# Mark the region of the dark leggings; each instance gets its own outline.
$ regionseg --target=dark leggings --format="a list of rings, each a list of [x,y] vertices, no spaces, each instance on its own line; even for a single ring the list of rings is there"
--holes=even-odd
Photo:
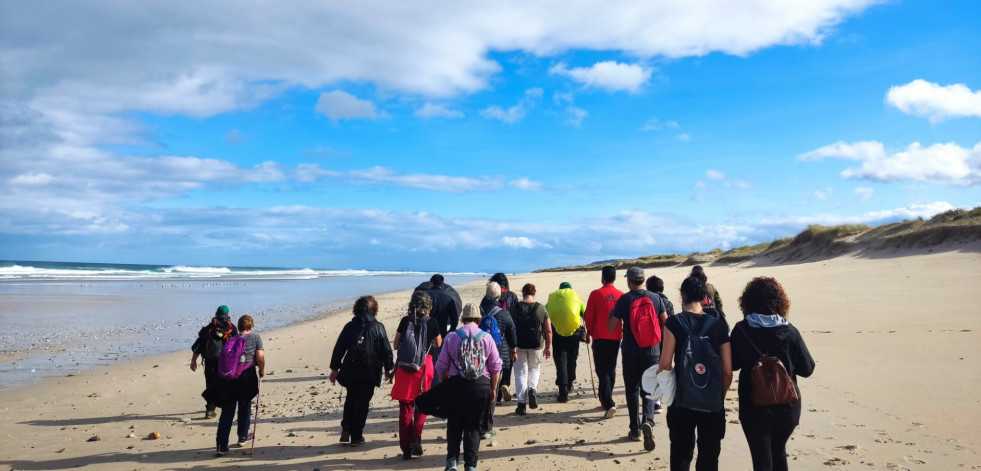
[[[750,450],[754,471],[788,471],[788,465],[786,449],[786,445],[795,428],[791,417],[770,417],[769,420],[740,420]]]
[[[347,386],[347,396],[345,399],[342,422],[342,430],[349,431],[352,441],[359,441],[363,439],[363,430],[365,426],[369,409],[370,402],[373,396],[375,387],[374,382],[368,381],[360,381]]]
[[[725,435],[725,411],[713,412],[702,412],[670,405],[667,412],[667,423],[669,428],[670,448],[670,470],[675,471],[688,471],[694,456],[694,451],[697,443],[698,454],[695,466],[696,471],[718,471],[719,457],[721,450],[721,441]]]

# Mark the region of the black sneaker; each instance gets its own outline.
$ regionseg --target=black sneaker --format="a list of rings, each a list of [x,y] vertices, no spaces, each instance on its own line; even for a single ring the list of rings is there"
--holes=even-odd
[[[410,451],[412,455],[417,456],[423,456],[423,450],[421,442],[421,437],[415,437],[415,436],[411,438],[410,445]]]
[[[532,409],[537,409],[538,405],[536,396],[536,392],[534,389],[530,389],[528,393],[528,406]]]
[[[353,447],[360,447],[360,446],[365,444],[366,442],[366,438],[362,437],[358,439],[352,438],[351,441],[350,446]]]
[[[402,459],[405,460],[409,460],[412,458],[412,454],[410,450],[403,450],[402,453]]]
[[[656,445],[653,436],[653,429],[654,425],[653,422],[648,420],[643,423],[642,428],[643,435],[644,439],[644,446],[645,450],[649,452],[654,450]]]
[[[526,404],[522,403],[518,403],[515,413],[520,416],[523,416],[527,414],[526,409]]]
[[[351,439],[350,434],[349,432],[345,430],[346,431],[342,431],[340,438],[339,443],[344,444],[349,444],[351,443]]]
[[[218,448],[215,455],[217,457],[222,457],[228,454],[229,452],[228,448],[224,448]]]

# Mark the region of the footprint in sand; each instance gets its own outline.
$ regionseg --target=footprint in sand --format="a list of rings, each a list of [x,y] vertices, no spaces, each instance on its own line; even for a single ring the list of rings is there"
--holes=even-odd
[[[908,456],[907,456],[903,458],[905,459],[904,460],[909,463],[922,465],[926,464],[926,461],[925,461]]]
[[[848,465],[849,461],[841,458],[835,457],[833,457],[823,463],[824,465],[829,466],[839,466]]]

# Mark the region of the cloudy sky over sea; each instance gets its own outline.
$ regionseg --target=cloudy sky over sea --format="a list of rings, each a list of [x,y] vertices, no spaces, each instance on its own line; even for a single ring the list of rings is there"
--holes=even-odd
[[[0,259],[165,264],[464,271],[517,271],[620,257],[728,248],[795,234],[809,224],[880,223],[981,205],[981,4],[974,1],[772,0],[467,2],[393,1],[294,2],[52,1],[0,2]]]

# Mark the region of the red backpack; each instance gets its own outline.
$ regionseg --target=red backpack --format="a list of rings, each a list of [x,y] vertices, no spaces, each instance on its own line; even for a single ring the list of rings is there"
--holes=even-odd
[[[644,295],[632,301],[630,307],[630,329],[636,343],[641,348],[648,348],[661,342],[661,329],[658,314],[649,296]]]

